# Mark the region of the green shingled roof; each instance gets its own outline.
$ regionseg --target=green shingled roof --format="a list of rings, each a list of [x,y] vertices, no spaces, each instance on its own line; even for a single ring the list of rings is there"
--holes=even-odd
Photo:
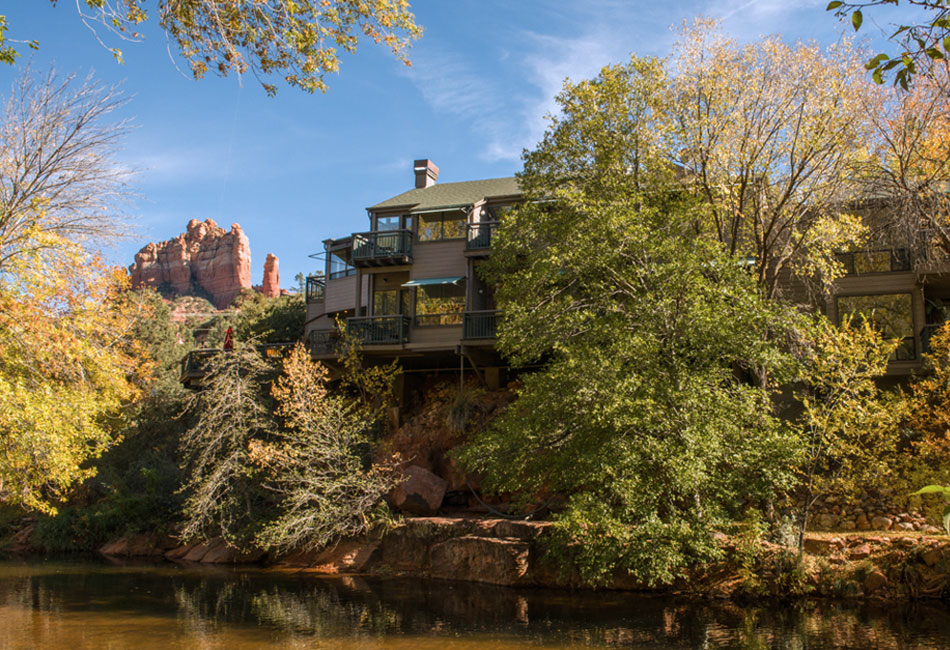
[[[517,178],[511,177],[450,183],[438,183],[430,187],[413,189],[367,208],[373,211],[391,208],[405,208],[416,211],[471,204],[482,199],[520,194]]]

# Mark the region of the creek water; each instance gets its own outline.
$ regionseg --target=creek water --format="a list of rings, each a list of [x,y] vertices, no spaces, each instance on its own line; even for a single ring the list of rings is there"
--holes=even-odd
[[[905,606],[823,601],[788,604],[764,602],[751,605],[685,600],[625,593],[502,588],[476,584],[402,579],[326,578],[261,570],[155,564],[30,559],[0,561],[0,649],[37,648],[167,650],[186,648],[242,650],[247,648],[394,649],[637,648],[821,650],[825,648],[927,650],[950,648],[950,606],[918,604]]]

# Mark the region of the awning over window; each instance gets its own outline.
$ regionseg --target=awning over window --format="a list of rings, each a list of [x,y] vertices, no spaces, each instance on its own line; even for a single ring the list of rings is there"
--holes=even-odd
[[[423,286],[444,285],[449,284],[456,285],[465,279],[464,276],[458,276],[456,277],[433,278],[417,279],[411,280],[401,285],[404,288],[410,287]]]

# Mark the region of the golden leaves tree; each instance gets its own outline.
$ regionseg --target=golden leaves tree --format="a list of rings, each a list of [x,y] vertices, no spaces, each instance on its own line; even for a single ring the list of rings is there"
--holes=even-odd
[[[857,243],[861,234],[859,223],[842,216],[841,201],[853,191],[849,181],[853,167],[867,155],[864,145],[873,132],[866,116],[875,89],[861,73],[860,59],[847,44],[823,50],[812,44],[789,45],[774,36],[742,46],[720,34],[713,22],[699,21],[683,30],[672,56],[675,122],[672,148],[684,169],[683,182],[705,200],[707,216],[706,229],[735,255],[747,257],[766,293],[773,298],[780,293],[781,279],[793,271],[809,277],[817,268],[834,275],[833,251]]]
[[[339,51],[354,53],[362,36],[389,48],[396,58],[408,65],[407,51],[412,41],[421,35],[421,29],[416,25],[407,0],[280,0],[269,2],[258,0],[161,0],[157,4],[158,22],[190,67],[195,80],[203,77],[209,70],[223,76],[250,71],[258,78],[269,95],[276,94],[276,84],[263,80],[277,74],[289,85],[310,92],[327,90],[326,75],[340,71]],[[76,3],[81,18],[99,37],[103,31],[124,40],[139,40],[143,37],[135,30],[149,18],[146,0],[84,0]],[[0,15],[0,61],[13,62],[17,50],[4,43],[5,20]],[[120,61],[122,54],[118,48],[109,48]]]
[[[50,513],[76,482],[94,473],[87,463],[115,441],[122,424],[123,406],[136,394],[136,386],[148,371],[131,333],[136,319],[149,317],[144,305],[127,299],[128,278],[109,269],[86,249],[114,231],[113,204],[120,195],[124,175],[115,168],[111,152],[123,129],[106,119],[121,100],[111,89],[54,75],[35,77],[27,69],[7,101],[0,130],[0,501]]]

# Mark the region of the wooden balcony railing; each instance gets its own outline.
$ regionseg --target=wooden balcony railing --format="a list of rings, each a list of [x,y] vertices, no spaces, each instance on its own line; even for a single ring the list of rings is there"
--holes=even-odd
[[[308,342],[311,354],[315,356],[331,356],[339,354],[341,342],[341,332],[335,328],[330,329],[325,329],[313,330],[309,333]]]
[[[500,314],[500,310],[484,310],[480,311],[468,311],[464,312],[463,325],[463,339],[469,340],[478,339],[493,339],[497,338],[497,325]]]
[[[356,266],[372,266],[409,263],[412,258],[412,232],[408,230],[392,230],[390,231],[376,231],[353,234],[353,241],[352,264]]]
[[[401,315],[393,315],[391,316],[356,317],[348,318],[346,322],[347,332],[357,337],[364,345],[385,344],[399,344],[409,342],[410,317]]]
[[[306,304],[323,303],[325,296],[326,279],[322,276],[308,276],[306,279]]]
[[[467,226],[467,236],[465,250],[486,250],[491,248],[491,241],[498,224],[498,221],[484,221],[476,223],[469,223]]]
[[[190,351],[183,359],[181,363],[182,367],[181,378],[183,382],[189,380],[203,377],[207,371],[207,364],[210,359],[222,351],[217,349],[198,349]]]

